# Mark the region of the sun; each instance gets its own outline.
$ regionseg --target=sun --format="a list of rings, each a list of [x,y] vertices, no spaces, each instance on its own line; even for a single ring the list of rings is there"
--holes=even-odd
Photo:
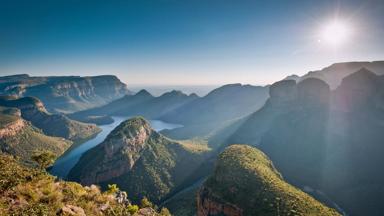
[[[324,43],[326,43],[333,46],[339,46],[346,43],[350,39],[351,33],[351,29],[349,25],[341,21],[337,20],[335,20],[323,26],[320,32],[320,37],[319,42]]]

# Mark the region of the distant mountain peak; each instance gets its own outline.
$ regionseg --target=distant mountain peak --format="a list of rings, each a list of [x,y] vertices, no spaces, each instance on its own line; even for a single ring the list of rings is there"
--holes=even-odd
[[[134,95],[137,96],[149,96],[153,97],[152,94],[150,94],[147,90],[143,89],[141,90]]]
[[[187,96],[186,94],[179,90],[174,90],[167,92],[161,95],[160,97],[169,96]]]

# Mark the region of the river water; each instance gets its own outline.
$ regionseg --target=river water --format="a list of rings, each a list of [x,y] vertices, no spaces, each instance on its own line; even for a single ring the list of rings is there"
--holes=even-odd
[[[74,146],[68,149],[63,155],[59,157],[50,169],[49,173],[63,179],[65,179],[69,172],[76,164],[79,160],[83,153],[103,142],[107,135],[123,121],[129,119],[128,117],[113,117],[114,121],[112,124],[105,125],[101,126],[102,131],[93,138],[79,145]],[[166,129],[172,129],[177,128],[182,126],[180,125],[168,123],[158,120],[149,120],[151,125],[154,130],[159,131]]]

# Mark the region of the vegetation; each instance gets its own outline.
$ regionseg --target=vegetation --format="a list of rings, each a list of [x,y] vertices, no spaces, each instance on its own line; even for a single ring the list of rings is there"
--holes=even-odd
[[[62,138],[54,137],[47,136],[42,133],[42,131],[34,127],[29,123],[22,120],[24,125],[25,126],[18,131],[15,130],[16,134],[10,135],[5,136],[0,139],[0,152],[5,152],[12,155],[20,157],[23,161],[28,162],[32,162],[31,157],[35,152],[43,149],[52,152],[56,155],[62,154],[72,143]],[[0,114],[0,121],[6,121],[3,119],[21,120],[21,118],[19,117],[4,115]]]
[[[105,187],[109,184],[116,183],[124,190],[134,197],[133,200],[138,202],[145,195],[154,202],[158,203],[188,179],[207,157],[208,153],[208,147],[203,147],[191,148],[192,144],[182,144],[176,141],[171,140],[154,131],[146,120],[140,117],[136,117],[122,123],[110,133],[103,143],[85,153],[68,175],[70,179],[81,182],[85,184],[98,183]],[[115,176],[108,174],[109,178],[99,182],[97,176],[105,175],[102,173],[113,173]]]
[[[21,117],[26,120],[31,122],[34,126],[42,130],[46,135],[60,137],[71,140],[75,142],[81,142],[91,137],[100,132],[100,128],[95,125],[87,124],[69,119],[69,118],[63,115],[55,114],[51,114],[46,111],[44,106],[42,102],[38,99],[33,97],[27,97],[15,99],[10,99],[2,97],[0,100],[0,105],[12,108],[17,108],[21,110]]]
[[[22,165],[13,157],[5,154],[0,154],[0,215],[26,215],[24,216],[43,215],[51,216],[58,215],[70,215],[68,210],[75,211],[79,216],[82,213],[88,215],[113,215],[118,216],[141,215],[168,215],[166,210],[162,210],[158,213],[153,209],[148,207],[144,208],[140,208],[136,205],[118,203],[114,195],[107,192],[101,192],[99,188],[93,185],[89,187],[84,187],[77,183],[64,181],[56,179],[40,169],[27,168]]]
[[[264,215],[262,216],[273,215],[339,215],[336,211],[325,206],[305,193],[285,182],[280,174],[274,167],[271,161],[260,151],[255,148],[244,145],[232,145],[219,155],[214,173],[205,183],[204,186],[209,192],[208,198],[216,202],[234,205],[243,210],[243,215]]]
[[[31,157],[32,160],[36,162],[41,170],[45,170],[48,166],[52,165],[57,156],[53,153],[49,151],[45,150],[43,151],[38,151],[34,153]]]

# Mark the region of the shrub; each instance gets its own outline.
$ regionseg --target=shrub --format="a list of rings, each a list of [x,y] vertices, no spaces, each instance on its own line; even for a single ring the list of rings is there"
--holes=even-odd
[[[141,208],[145,208],[149,207],[152,208],[153,206],[153,205],[145,196],[141,201],[141,205],[140,206]]]
[[[40,169],[43,170],[49,166],[53,164],[56,157],[56,155],[50,151],[45,150],[43,151],[35,152],[31,157],[32,160],[34,161],[38,164]]]

